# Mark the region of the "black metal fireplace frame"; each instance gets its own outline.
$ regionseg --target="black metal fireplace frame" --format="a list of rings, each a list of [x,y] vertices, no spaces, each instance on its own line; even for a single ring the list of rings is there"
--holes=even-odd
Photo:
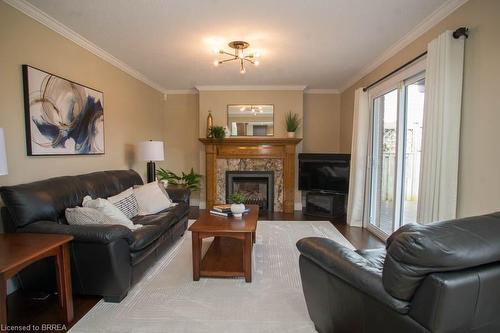
[[[274,171],[226,171],[225,176],[226,198],[226,202],[228,202],[228,198],[232,190],[231,187],[234,178],[245,176],[249,178],[267,178],[268,187],[267,188],[268,208],[268,212],[274,212]]]

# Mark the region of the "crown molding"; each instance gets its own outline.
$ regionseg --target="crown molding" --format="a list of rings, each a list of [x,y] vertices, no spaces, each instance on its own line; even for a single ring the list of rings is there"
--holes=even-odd
[[[66,38],[95,55],[133,77],[151,87],[163,93],[165,92],[165,88],[159,84],[151,80],[141,73],[88,40],[68,27],[25,0],[2,0],[7,4],[49,28],[50,29]]]
[[[337,89],[307,89],[303,92],[306,94],[338,94],[341,92]]]
[[[468,1],[469,0],[448,0],[428,16],[394,44],[385,51],[369,65],[365,67],[342,86],[339,92],[343,92],[350,87],[388,60],[425,33]]]
[[[245,85],[199,85],[195,87],[198,91],[304,91],[307,85]]]
[[[198,90],[194,89],[178,89],[176,90],[165,90],[164,93],[168,95],[172,95],[189,94],[198,94]]]

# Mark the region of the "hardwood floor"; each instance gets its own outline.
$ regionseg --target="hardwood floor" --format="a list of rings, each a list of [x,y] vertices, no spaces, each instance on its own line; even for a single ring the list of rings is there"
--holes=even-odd
[[[58,300],[57,295],[50,295],[44,299],[40,299],[31,293],[19,290],[8,296],[8,321],[9,325],[39,325],[41,330],[43,324],[47,324],[62,325],[61,312],[58,307]],[[383,247],[384,243],[368,231],[362,228],[348,226],[345,222],[345,218],[329,220],[330,221],[356,248],[363,249]],[[74,295],[74,313],[75,319],[73,324],[82,318],[93,306],[99,302],[100,297],[94,296],[86,296]],[[296,210],[294,213],[283,213],[275,212],[260,216],[259,220],[283,220],[292,221],[315,220],[328,220],[324,218],[307,216]],[[46,327],[42,332],[64,332],[73,325],[65,326],[66,329],[61,330],[61,326]],[[189,219],[196,219],[201,210],[194,207],[190,210]]]

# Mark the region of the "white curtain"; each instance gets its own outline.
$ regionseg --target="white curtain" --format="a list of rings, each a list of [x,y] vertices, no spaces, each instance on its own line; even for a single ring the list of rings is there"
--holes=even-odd
[[[362,227],[363,221],[365,198],[365,192],[367,165],[368,150],[369,126],[370,119],[369,114],[369,110],[368,93],[359,88],[355,92],[352,143],[351,153],[350,176],[347,215],[347,223],[352,226]]]
[[[447,31],[429,43],[427,56],[426,73],[424,115],[422,141],[422,156],[417,217],[417,222],[424,224],[441,220],[456,218],[460,127],[462,88],[464,52],[464,38],[454,39],[451,31]]]

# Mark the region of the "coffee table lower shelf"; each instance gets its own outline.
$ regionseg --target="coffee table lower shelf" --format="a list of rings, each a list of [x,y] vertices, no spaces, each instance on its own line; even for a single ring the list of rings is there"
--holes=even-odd
[[[209,248],[201,260],[201,245],[203,236],[193,234],[193,280],[198,281],[200,277],[244,277],[247,282],[251,282],[252,277],[251,270],[251,265],[253,242],[254,235],[251,233],[235,235],[237,237],[215,236]],[[199,253],[197,256],[195,252]]]
[[[244,277],[245,275],[243,264],[243,240],[225,237],[215,237],[213,241],[202,260],[200,270],[200,276],[205,277]]]

